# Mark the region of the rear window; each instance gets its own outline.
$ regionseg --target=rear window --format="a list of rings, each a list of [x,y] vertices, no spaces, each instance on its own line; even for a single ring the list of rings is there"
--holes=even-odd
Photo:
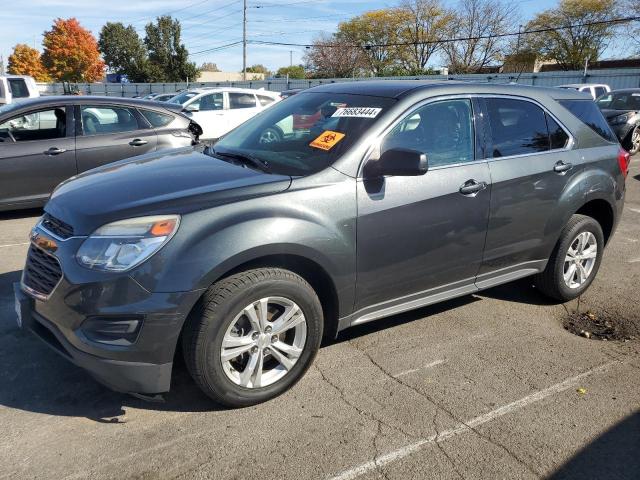
[[[604,139],[610,142],[616,143],[619,142],[601,112],[593,101],[589,100],[559,100],[559,103]]]
[[[259,101],[262,106],[265,106],[270,104],[274,102],[275,100],[274,98],[266,96],[261,95],[257,95]]]
[[[167,125],[175,118],[171,115],[148,110],[139,110],[142,114],[149,122],[153,127],[162,127]]]

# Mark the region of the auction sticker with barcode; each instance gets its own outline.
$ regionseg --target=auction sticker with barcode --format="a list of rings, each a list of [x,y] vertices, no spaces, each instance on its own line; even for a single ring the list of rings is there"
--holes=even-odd
[[[308,145],[312,147],[321,149],[327,151],[334,147],[337,143],[345,137],[345,134],[339,132],[329,131],[325,131]]]
[[[339,108],[333,113],[332,117],[345,117],[368,118],[374,118],[381,112],[382,108],[366,107],[349,107],[345,108]]]

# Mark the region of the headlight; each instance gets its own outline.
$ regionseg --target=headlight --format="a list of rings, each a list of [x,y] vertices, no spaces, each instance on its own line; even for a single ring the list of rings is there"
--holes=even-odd
[[[180,217],[176,215],[152,216],[135,218],[114,222],[103,226],[98,229],[84,241],[77,254],[77,258],[80,264],[88,268],[105,271],[120,272],[128,270],[143,262],[156,252],[172,238],[179,226]]]

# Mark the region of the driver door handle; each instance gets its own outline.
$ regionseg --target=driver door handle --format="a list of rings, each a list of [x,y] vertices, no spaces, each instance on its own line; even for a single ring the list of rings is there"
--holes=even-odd
[[[56,147],[52,147],[47,150],[48,151],[43,152],[45,155],[52,156],[58,155],[66,152],[68,150],[64,149],[61,149]]]
[[[487,183],[483,181],[484,182],[478,182],[473,179],[468,180],[460,187],[459,192],[464,195],[469,196],[475,196],[479,192],[487,188]]]
[[[559,173],[563,173],[571,169],[572,168],[572,164],[570,163],[566,163],[562,161],[558,161],[554,166],[553,168],[554,172]]]
[[[129,141],[129,145],[134,146],[140,146],[144,145],[148,143],[148,141],[140,139],[135,139],[130,142]]]

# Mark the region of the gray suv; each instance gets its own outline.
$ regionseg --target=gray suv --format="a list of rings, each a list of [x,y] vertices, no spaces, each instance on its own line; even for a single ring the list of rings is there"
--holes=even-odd
[[[224,405],[243,406],[265,401],[289,389],[307,371],[323,340],[346,328],[532,275],[538,290],[561,302],[585,292],[598,271],[604,248],[616,228],[622,209],[629,161],[594,102],[570,90],[448,82],[379,81],[334,84],[310,89],[291,97],[246,122],[203,153],[187,148],[149,154],[91,170],[57,187],[31,235],[31,243],[21,283],[15,289],[20,322],[60,353],[113,389],[149,397],[169,391],[175,352],[183,351],[190,374],[206,394]]]

